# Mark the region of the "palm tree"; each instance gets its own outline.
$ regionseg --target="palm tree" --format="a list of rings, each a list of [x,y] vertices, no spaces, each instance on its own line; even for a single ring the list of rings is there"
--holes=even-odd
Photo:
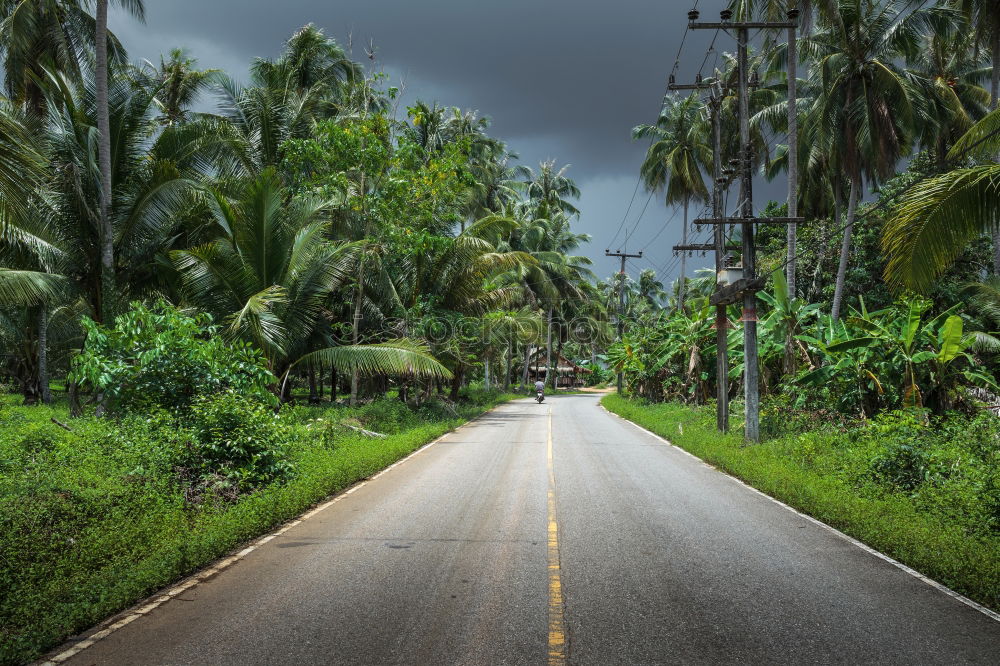
[[[361,67],[349,58],[346,52],[334,39],[326,37],[321,29],[310,23],[300,29],[287,41],[283,52],[277,61],[256,58],[251,68],[255,78],[275,88],[290,86],[300,95],[320,87],[324,88],[330,97],[339,99],[342,85],[351,83],[363,75]]]
[[[570,216],[579,215],[579,212],[569,200],[580,198],[580,190],[572,180],[565,175],[569,165],[557,169],[554,159],[541,162],[537,173],[528,167],[524,168],[525,178],[522,184],[524,194],[532,208],[532,215],[539,219],[550,219],[560,214]]]
[[[912,53],[928,20],[927,9],[908,14],[898,1],[870,3],[865,0],[838,0],[831,9],[829,23],[822,30],[802,40],[803,51],[815,59],[814,69],[822,84],[823,93],[815,100],[808,122],[815,123],[818,143],[841,164],[850,181],[850,194],[831,313],[835,320],[839,318],[857,208],[866,183],[876,183],[892,174],[899,159],[908,153],[915,120],[913,89],[896,63],[899,57]]]
[[[985,47],[990,53],[991,68],[990,109],[995,110],[1000,108],[1000,10],[994,0],[946,0],[946,4],[961,10],[968,20],[968,25],[973,27],[973,34],[977,47]],[[993,273],[1000,275],[1000,229],[993,230]]]
[[[209,86],[218,79],[221,71],[216,69],[196,70],[197,60],[189,56],[182,49],[172,49],[169,55],[169,60],[160,59],[160,64],[158,68],[147,61],[145,65],[145,74],[148,80],[148,85],[158,91],[156,103],[161,113],[159,121],[167,127],[189,121],[189,109]]]
[[[172,258],[183,279],[184,299],[203,308],[225,324],[228,336],[248,340],[263,351],[274,376],[286,377],[295,364],[305,361],[322,361],[360,372],[408,373],[447,377],[449,373],[427,353],[422,345],[408,341],[318,349],[309,348],[322,316],[327,297],[345,284],[358,257],[358,244],[333,243],[325,237],[326,223],[324,212],[334,203],[306,196],[294,197],[284,188],[274,168],[268,168],[244,186],[235,199],[213,190],[209,203],[218,233],[217,239],[194,248],[172,252]],[[281,397],[287,399],[287,383],[282,383]]]
[[[967,17],[969,26],[973,27],[973,34],[977,43],[990,51],[992,67],[990,98],[990,105],[992,109],[996,109],[1000,103],[1000,13],[994,0],[945,0],[944,4],[957,8]]]
[[[687,245],[689,204],[693,201],[707,201],[708,193],[700,167],[712,164],[711,147],[705,142],[706,136],[699,126],[704,111],[703,106],[696,95],[681,98],[672,95],[666,97],[657,122],[653,125],[640,125],[633,129],[633,139],[650,137],[652,141],[641,168],[641,174],[647,189],[651,191],[666,190],[666,204],[671,205],[683,205],[682,243]],[[681,253],[679,307],[684,308],[684,282],[686,278],[686,253]]]
[[[924,291],[930,287],[934,279],[946,269],[971,241],[984,233],[1000,230],[1000,164],[990,163],[959,169],[921,181],[905,194],[883,230],[882,247],[886,256],[885,279],[893,287]],[[1000,110],[995,110],[975,125],[954,145],[948,159],[955,159],[968,155],[988,159],[1000,150]]]
[[[111,226],[112,256],[119,258],[111,268],[111,281],[117,284],[116,300],[142,297],[156,280],[155,257],[167,244],[179,222],[176,214],[188,204],[193,183],[185,177],[172,158],[168,133],[156,137],[158,126],[153,117],[155,91],[136,87],[124,72],[113,69],[108,93],[110,110],[111,172],[118,183],[114,191],[108,220]],[[53,185],[57,203],[56,226],[60,244],[70,256],[68,270],[96,315],[109,309],[104,279],[108,271],[104,264],[107,233],[99,213],[102,174],[95,162],[92,146],[96,108],[95,92],[92,81],[81,87],[73,87],[68,80],[53,77],[50,82],[54,102],[49,105],[52,134],[49,142],[56,175]]]
[[[656,272],[651,269],[644,269],[640,274],[636,286],[639,298],[645,301],[653,311],[662,308],[662,302],[667,296],[663,283],[656,279]]]
[[[989,111],[990,94],[980,85],[990,73],[984,57],[978,53],[971,36],[951,31],[944,33],[936,32],[922,36],[921,47],[913,56],[907,70],[916,80],[922,93],[919,98],[922,106],[919,140],[921,146],[931,149],[941,169],[945,168],[947,153],[955,142]]]
[[[102,308],[100,313],[101,321],[110,323],[115,293],[114,231],[111,218],[112,192],[111,135],[108,96],[108,0],[96,0],[95,54],[96,102],[96,111],[98,135],[98,163],[101,176],[99,196],[101,255]],[[117,3],[139,20],[144,20],[144,0],[117,0]]]
[[[41,83],[47,78],[46,70],[61,72],[73,81],[82,80],[82,68],[95,48],[96,24],[94,17],[87,13],[85,6],[90,4],[74,0],[1,0],[0,6],[0,52],[2,52],[6,91],[9,98],[27,105],[28,109],[38,115],[43,115],[45,101]],[[108,34],[107,44],[111,60],[121,64],[125,58],[124,52],[114,35]]]

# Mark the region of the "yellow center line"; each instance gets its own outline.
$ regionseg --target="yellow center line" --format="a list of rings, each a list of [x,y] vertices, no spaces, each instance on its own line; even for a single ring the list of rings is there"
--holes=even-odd
[[[567,659],[567,642],[564,615],[564,603],[561,580],[561,570],[558,537],[558,525],[556,517],[555,486],[553,463],[552,411],[550,406],[548,413],[547,468],[549,481],[547,497],[548,511],[548,535],[547,542],[548,564],[548,664],[553,665],[565,664]]]

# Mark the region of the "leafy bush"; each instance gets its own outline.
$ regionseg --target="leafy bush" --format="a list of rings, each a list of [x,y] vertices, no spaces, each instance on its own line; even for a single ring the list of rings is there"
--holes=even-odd
[[[126,414],[118,419],[74,418],[71,433],[49,422],[50,415],[66,421],[66,405],[47,407],[9,406],[15,399],[0,395],[0,461],[0,522],[0,664],[28,662],[66,637],[88,627],[300,513],[328,495],[372,474],[507,397],[495,392],[474,391],[452,409],[436,406],[407,411],[398,400],[381,400],[359,408],[298,406],[284,409],[278,415],[258,401],[248,400],[233,390],[214,396],[198,396],[185,414],[160,410],[150,414]],[[351,418],[392,435],[372,439],[336,425]]]
[[[198,397],[185,420],[189,423],[194,445],[190,462],[200,475],[202,483],[219,490],[231,487],[242,492],[285,478],[293,468],[287,457],[289,427],[274,411],[259,401],[247,398],[232,391],[227,391],[217,395]]]
[[[83,351],[74,359],[71,378],[102,392],[108,410],[114,412],[148,411],[160,407],[174,411],[188,408],[197,397],[229,389],[251,398],[274,400],[266,388],[276,380],[267,369],[262,354],[243,342],[226,343],[208,314],[188,315],[161,300],[150,308],[135,302],[129,312],[116,318],[114,327],[108,328],[85,317],[82,322],[86,335]]]

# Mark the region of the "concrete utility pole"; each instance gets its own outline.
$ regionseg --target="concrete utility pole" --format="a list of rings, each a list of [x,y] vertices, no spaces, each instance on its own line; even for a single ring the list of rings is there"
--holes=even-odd
[[[625,263],[628,258],[641,258],[643,255],[642,251],[636,254],[623,253],[619,251],[613,253],[606,249],[606,256],[612,256],[620,258],[621,266],[619,276],[619,297],[617,319],[617,337],[619,342],[622,340],[624,323],[623,319],[625,295]],[[623,374],[620,370],[617,374],[617,391],[619,395],[623,394]]]
[[[723,184],[727,179],[723,177],[721,165],[721,107],[724,95],[722,85],[716,81],[711,83],[703,81],[699,73],[694,84],[676,84],[672,74],[668,86],[669,91],[711,89],[709,102],[712,130],[713,164],[713,180],[712,213],[714,218],[723,218],[722,192]],[[726,304],[720,302],[716,307],[716,341],[717,345],[716,358],[717,390],[717,427],[720,432],[726,432],[728,428],[729,413],[728,394],[728,318],[726,312]],[[717,276],[726,266],[726,254],[724,226],[720,224],[714,227],[714,244],[682,244],[673,246],[674,252],[688,252],[712,250],[715,252],[715,263]]]
[[[741,198],[743,261],[743,277],[752,281],[756,276],[753,216],[752,185],[753,178],[749,126],[748,51],[749,29],[740,26],[737,30],[738,90],[739,113]],[[748,441],[759,442],[759,369],[757,327],[756,292],[749,289],[743,292],[744,358],[745,399],[746,411],[745,436]]]
[[[799,11],[795,8],[790,8],[787,13],[790,25],[787,30],[787,87],[788,107],[787,111],[788,123],[788,216],[794,218],[798,213],[798,135],[797,112],[797,22]],[[797,225],[793,223],[788,225],[787,238],[787,255],[786,278],[790,300],[796,297],[796,283]],[[792,343],[788,340],[786,346]]]
[[[727,432],[729,416],[728,393],[728,320],[725,304],[716,304],[717,378],[717,427],[720,432]],[[723,178],[721,168],[721,109],[723,98],[722,87],[717,84],[709,101],[712,126],[713,160],[713,188],[712,205],[713,217],[723,218],[722,193]],[[716,225],[714,229],[715,263],[717,276],[726,266],[726,255],[724,225]]]
[[[751,442],[759,442],[759,371],[757,329],[756,291],[763,287],[764,281],[756,277],[754,235],[754,224],[765,222],[791,224],[802,222],[798,217],[772,218],[758,218],[754,215],[752,193],[752,152],[749,129],[749,73],[748,54],[750,29],[794,28],[797,23],[757,22],[732,22],[732,10],[723,10],[720,14],[722,23],[698,23],[698,10],[692,10],[688,13],[690,29],[735,30],[737,39],[738,89],[740,148],[736,162],[740,173],[741,189],[740,216],[731,218],[717,215],[710,219],[695,220],[695,224],[712,224],[718,226],[737,223],[742,227],[743,272],[742,278],[725,287],[721,287],[710,297],[710,303],[718,305],[742,301],[743,311],[741,319],[744,327],[744,365],[745,439]]]

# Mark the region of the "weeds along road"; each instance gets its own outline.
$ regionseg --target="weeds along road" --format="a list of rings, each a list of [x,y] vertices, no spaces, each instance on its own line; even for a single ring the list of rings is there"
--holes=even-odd
[[[75,664],[529,664],[569,662],[581,664],[862,663],[1000,663],[1000,623],[598,408],[599,396],[581,395],[509,403],[450,435],[249,554],[246,558],[104,638],[69,661]]]

